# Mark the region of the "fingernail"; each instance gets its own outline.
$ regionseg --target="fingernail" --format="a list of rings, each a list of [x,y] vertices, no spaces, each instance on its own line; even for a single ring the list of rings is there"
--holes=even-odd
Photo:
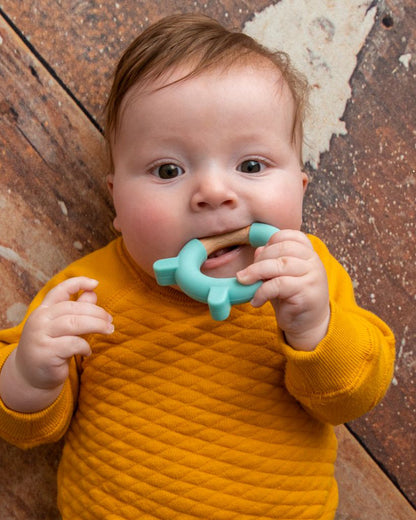
[[[265,248],[265,246],[262,246],[258,247],[255,251],[254,258],[256,259],[259,255]]]
[[[248,279],[248,277],[244,271],[241,271],[236,273],[236,277],[239,282],[242,283],[246,282]]]
[[[108,329],[108,333],[111,334],[114,332],[115,328],[113,324],[109,324]]]

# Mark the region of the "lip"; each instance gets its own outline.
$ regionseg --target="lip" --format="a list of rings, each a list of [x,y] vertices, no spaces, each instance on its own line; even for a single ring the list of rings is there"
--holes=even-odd
[[[202,272],[212,271],[223,268],[233,262],[240,263],[239,258],[243,254],[242,251],[248,246],[244,243],[238,244],[238,242],[234,242],[232,248],[222,253],[212,257],[208,256],[208,257],[201,267]],[[220,231],[214,231],[198,239],[202,240],[220,237],[228,234],[237,232],[247,227],[247,226],[232,226],[228,227],[222,227]],[[219,244],[218,245],[217,253],[229,246]],[[214,249],[210,249],[213,253]]]
[[[201,270],[205,271],[211,271],[217,269],[235,261],[241,253],[245,245],[240,245],[218,256],[212,258],[208,258],[201,267]]]
[[[198,236],[198,240],[211,238],[227,234],[233,232],[237,231],[243,228],[248,226],[242,226],[225,228],[221,228],[220,230],[212,232],[206,235],[199,237]]]

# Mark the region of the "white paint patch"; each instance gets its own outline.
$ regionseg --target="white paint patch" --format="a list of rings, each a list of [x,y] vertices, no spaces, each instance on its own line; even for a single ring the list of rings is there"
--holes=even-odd
[[[408,53],[406,54],[404,54],[399,57],[399,62],[403,64],[407,71],[408,69],[409,71],[409,66],[411,58],[412,58],[412,54]]]
[[[47,275],[32,265],[21,257],[15,252],[11,249],[0,245],[0,257],[4,258],[5,260],[15,264],[24,270],[27,271],[37,279],[43,283],[47,282],[49,278]]]
[[[60,208],[64,216],[68,216],[68,211],[65,202],[61,200],[57,201]]]
[[[345,122],[341,121],[348,100],[351,96],[351,88],[349,82],[357,63],[356,57],[373,25],[376,12],[376,7],[369,9],[372,0],[352,0],[345,2],[330,0],[281,0],[277,5],[273,5],[256,14],[254,19],[246,24],[243,31],[259,41],[268,48],[285,51],[289,54],[295,67],[306,75],[312,88],[310,98],[311,109],[305,121],[305,143],[303,155],[304,161],[310,163],[315,169],[319,163],[320,154],[328,150],[332,135],[346,134]]]
[[[26,313],[27,309],[27,305],[26,305],[22,303],[15,303],[8,308],[6,312],[6,317],[9,323],[13,325],[13,326],[19,324],[23,319]]]

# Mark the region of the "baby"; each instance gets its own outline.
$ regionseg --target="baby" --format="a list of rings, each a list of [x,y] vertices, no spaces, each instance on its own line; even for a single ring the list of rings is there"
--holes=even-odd
[[[222,519],[334,519],[338,492],[333,473],[337,444],[332,425],[351,420],[373,408],[384,395],[393,373],[394,339],[388,327],[377,317],[356,305],[350,278],[318,238],[301,233],[302,203],[308,180],[301,163],[303,117],[306,100],[306,83],[284,54],[267,50],[244,34],[228,31],[215,21],[200,15],[170,16],[150,27],[130,45],[118,64],[108,102],[106,132],[112,164],[108,182],[116,213],[114,224],[121,236],[107,246],[79,260],[54,277],[35,298],[22,325],[0,332],[0,436],[23,449],[66,437],[58,474],[58,503],[63,519]],[[190,239],[218,236],[257,222],[262,222],[279,228],[266,245],[256,249],[247,243],[219,249],[204,262],[201,272],[214,278],[236,277],[242,285],[263,281],[250,303],[234,306],[227,321],[212,321],[207,305],[192,300],[176,287],[160,287],[154,279],[153,262],[175,256]]]

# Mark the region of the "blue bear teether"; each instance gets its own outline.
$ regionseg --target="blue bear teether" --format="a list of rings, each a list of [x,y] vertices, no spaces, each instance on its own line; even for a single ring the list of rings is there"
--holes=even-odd
[[[208,304],[212,318],[219,321],[224,320],[229,316],[231,305],[243,303],[251,300],[262,281],[249,285],[241,285],[236,278],[214,278],[205,275],[199,270],[209,255],[201,240],[193,239],[186,244],[176,257],[169,258],[156,261],[153,266],[157,282],[162,286],[171,285],[178,285],[185,294],[198,301]],[[254,223],[249,227],[248,242],[254,247],[265,245],[273,234],[279,231],[276,227],[261,223]]]

